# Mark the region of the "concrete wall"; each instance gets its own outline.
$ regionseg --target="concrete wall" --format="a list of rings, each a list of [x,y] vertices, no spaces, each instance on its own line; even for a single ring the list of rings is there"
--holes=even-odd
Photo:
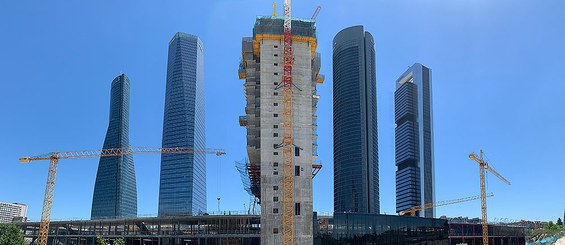
[[[282,83],[283,67],[283,42],[276,40],[262,40],[260,47],[260,53],[261,69],[260,73],[261,87],[260,91],[261,123],[260,137],[261,159],[261,238],[262,244],[282,244],[282,239],[282,149],[273,147],[282,143],[283,135],[283,91],[282,86],[276,89],[277,85]],[[312,231],[313,227],[312,218],[312,122],[313,115],[312,102],[312,93],[311,48],[308,43],[294,42],[293,47],[294,54],[293,77],[293,83],[297,86],[293,86],[293,124],[294,144],[301,148],[298,156],[293,159],[294,165],[300,167],[300,176],[294,176],[294,203],[300,203],[300,215],[294,215],[295,222],[294,226],[295,244],[313,244]],[[274,233],[274,228],[278,229],[278,234]],[[274,190],[274,186],[278,186],[278,190]],[[278,201],[274,201],[274,197],[278,197]],[[274,213],[274,209],[278,209],[278,213]],[[274,163],[279,163],[276,168]],[[278,132],[278,136],[273,135]]]

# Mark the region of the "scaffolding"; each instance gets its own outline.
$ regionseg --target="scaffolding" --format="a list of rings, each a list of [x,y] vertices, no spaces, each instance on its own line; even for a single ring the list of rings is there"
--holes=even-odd
[[[283,25],[284,20],[282,16],[258,16],[254,25],[252,37],[244,37],[242,40],[242,52],[240,62],[238,69],[238,78],[246,80],[243,86],[247,103],[245,109],[245,115],[239,117],[239,125],[247,128],[247,152],[250,159],[243,162],[237,162],[236,165],[240,173],[245,190],[260,201],[261,197],[261,177],[260,136],[261,122],[260,117],[261,113],[260,100],[260,72],[261,68],[260,59],[260,43],[264,40],[278,40],[283,41],[284,30]],[[317,45],[315,21],[307,19],[292,18],[292,42],[305,42],[309,44],[312,52],[312,92],[313,90],[312,110],[314,115],[312,125],[313,151],[312,162],[314,163],[317,158],[317,126],[315,113],[319,96],[317,95],[316,84],[322,84],[324,80],[324,76],[319,73],[321,65],[321,58],[320,54],[316,52]],[[319,162],[312,165],[312,172],[313,176],[319,172],[322,166]]]

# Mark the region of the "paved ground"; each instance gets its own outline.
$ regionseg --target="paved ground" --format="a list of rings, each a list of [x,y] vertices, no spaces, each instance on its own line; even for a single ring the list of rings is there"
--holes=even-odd
[[[555,245],[565,245],[565,236],[556,241]]]

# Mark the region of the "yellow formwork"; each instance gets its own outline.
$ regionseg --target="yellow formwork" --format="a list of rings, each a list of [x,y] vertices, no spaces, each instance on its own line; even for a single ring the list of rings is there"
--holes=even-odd
[[[254,39],[253,42],[254,55],[259,56],[260,52],[260,42],[263,40],[278,40],[282,42],[284,37],[283,37],[282,33],[281,35],[275,34],[257,34]],[[311,48],[311,54],[312,60],[314,57],[315,52],[316,54],[317,42],[316,38],[312,37],[299,36],[293,35],[292,38],[292,42],[305,42],[310,44]]]

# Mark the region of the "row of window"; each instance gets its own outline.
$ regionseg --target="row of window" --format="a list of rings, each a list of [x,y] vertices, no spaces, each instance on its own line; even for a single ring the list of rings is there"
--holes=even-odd
[[[295,166],[295,176],[300,176],[300,174],[301,168],[299,166]],[[278,170],[274,170],[273,173],[273,175],[278,175]],[[273,167],[279,166],[278,165],[278,162],[277,164],[276,162],[277,165]],[[273,165],[275,165],[274,163]]]
[[[300,156],[300,149],[299,147],[295,147],[295,151],[294,152],[296,157]],[[274,149],[276,149],[280,147],[279,144],[273,144]],[[273,155],[278,155],[278,152],[273,152]],[[276,132],[275,135],[276,133],[278,137],[278,135]],[[277,126],[276,124],[275,126]]]
[[[295,203],[294,212],[295,215],[299,215],[301,214],[300,203]],[[273,212],[274,214],[278,214],[279,213],[279,209],[277,208],[273,208]],[[278,201],[278,196],[277,199]]]

